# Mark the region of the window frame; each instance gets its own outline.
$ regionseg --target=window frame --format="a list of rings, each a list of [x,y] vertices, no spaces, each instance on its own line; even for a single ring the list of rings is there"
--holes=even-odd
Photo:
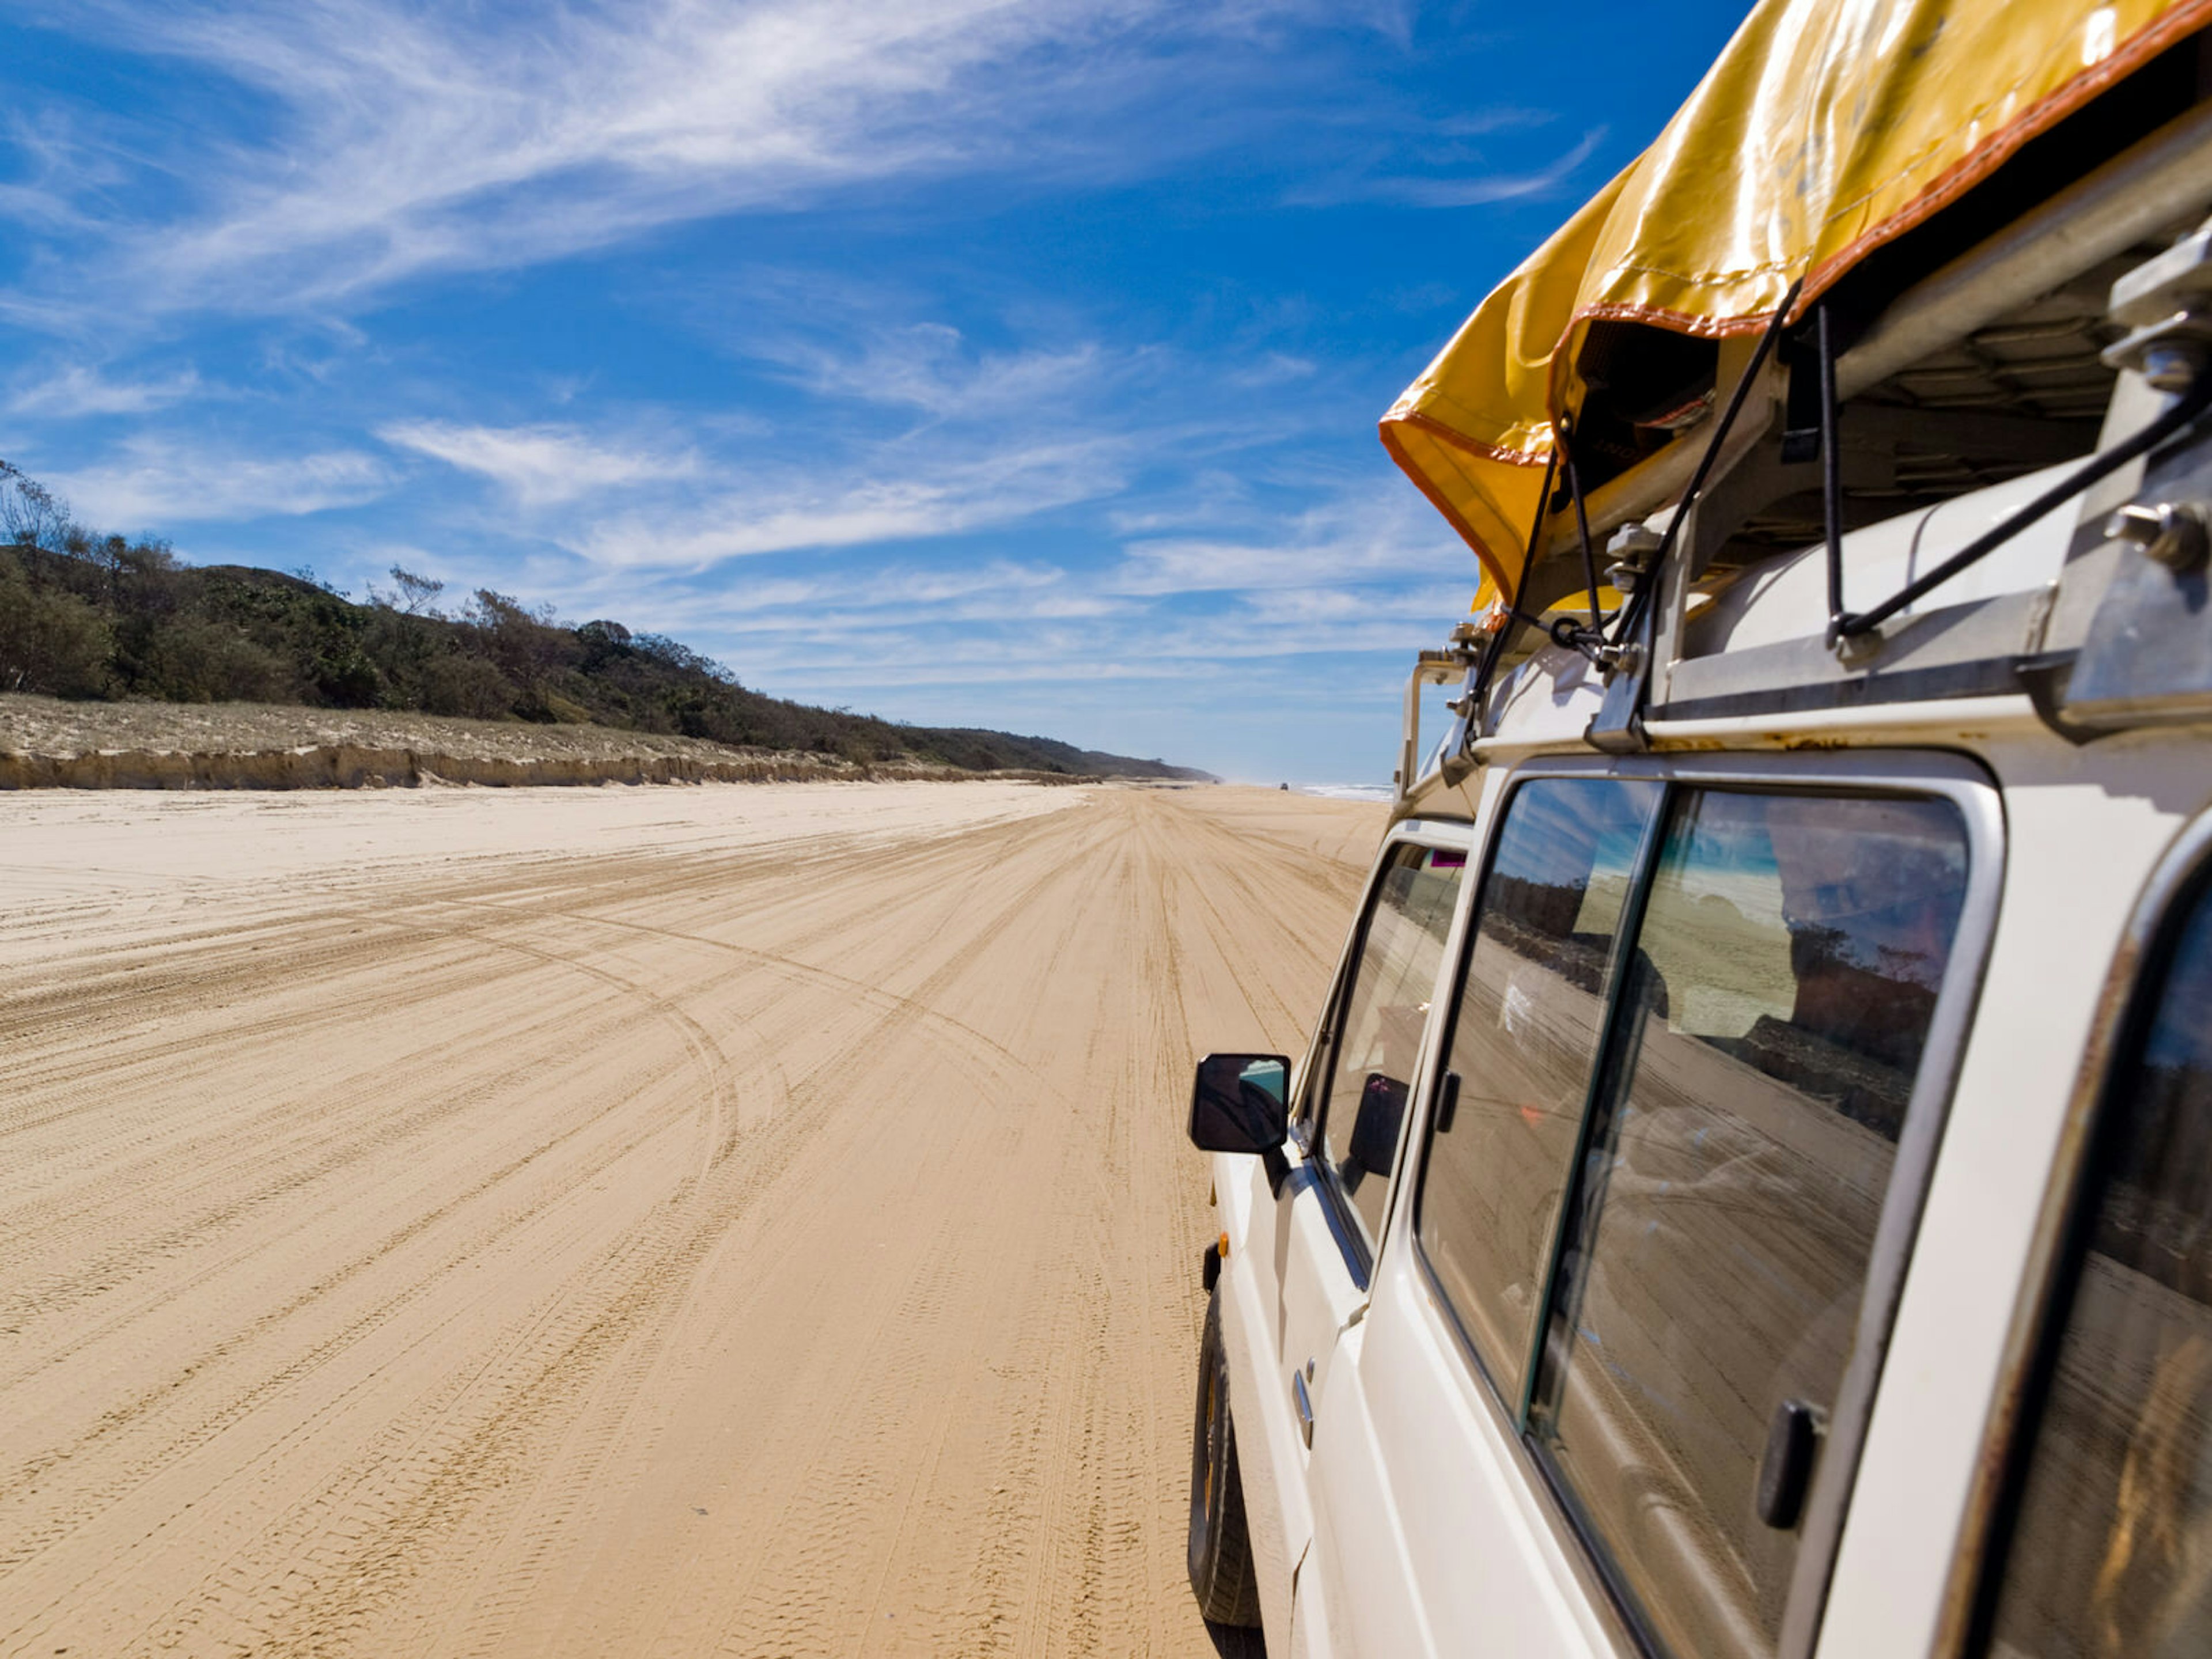
[[[1519,1371],[1508,1387],[1491,1376],[1419,1238],[1421,1200],[1435,1146],[1434,1109],[1431,1104],[1419,1124],[1418,1170],[1408,1187],[1408,1236],[1425,1285],[1444,1313],[1472,1369],[1507,1411],[1517,1436],[1525,1437],[1528,1408],[1564,1238],[1555,1233],[1539,1300],[1535,1341],[1521,1358]],[[1451,961],[1448,1007],[1438,1030],[1435,1077],[1438,1085],[1450,1062],[1474,945],[1504,826],[1526,785],[1571,780],[1611,781],[1635,775],[1617,766],[1595,762],[1565,770],[1541,761],[1516,770],[1505,779],[1486,833],[1471,904],[1462,926],[1458,951]],[[1656,848],[1674,795],[1663,779],[1632,865],[1613,948],[1608,954],[1598,1038],[1577,1120],[1576,1151],[1569,1168],[1568,1188],[1574,1186],[1573,1170],[1586,1152],[1592,1112],[1613,1039],[1620,990],[1618,960],[1621,942],[1639,931]]]
[[[1322,1155],[1326,1103],[1316,1092],[1334,1075],[1346,1004],[1353,989],[1372,914],[1390,862],[1401,847],[1462,854],[1465,862],[1442,950],[1443,964],[1451,963],[1467,916],[1472,872],[1478,858],[1474,824],[1460,820],[1413,818],[1390,825],[1376,853],[1324,1005],[1324,1017],[1309,1047],[1294,1094],[1300,1106],[1291,1120],[1291,1139],[1303,1159],[1304,1180],[1316,1190],[1322,1213],[1357,1289],[1365,1291],[1394,1218],[1396,1193],[1407,1172],[1406,1156],[1418,1110],[1427,1091],[1437,1023],[1433,1007],[1409,1091],[1409,1098],[1382,1224],[1371,1246],[1353,1206]]]
[[[1808,754],[1725,753],[1691,756],[1542,755],[1521,763],[1504,777],[1480,831],[1475,877],[1464,891],[1449,968],[1449,1001],[1397,1178],[1413,1197],[1400,1205],[1419,1283],[1455,1340],[1463,1364],[1516,1451],[1524,1480],[1542,1489],[1556,1534],[1571,1540],[1580,1563],[1606,1588],[1614,1614],[1646,1655],[1660,1652],[1528,1430],[1528,1395],[1555,1296],[1559,1238],[1556,1238],[1529,1347],[1510,1399],[1489,1376],[1419,1237],[1417,1210],[1434,1142],[1434,1096],[1448,1064],[1471,952],[1504,823],[1523,783],[1548,779],[1650,779],[1663,785],[1622,905],[1623,927],[1607,969],[1603,1030],[1585,1085],[1577,1146],[1586,1146],[1595,1099],[1619,1044],[1619,949],[1638,937],[1666,828],[1684,788],[1872,798],[1945,799],[1959,811],[1966,837],[1968,872],[1956,935],[1908,1103],[1872,1249],[1853,1344],[1800,1524],[1801,1544],[1777,1648],[1778,1659],[1811,1659],[1899,1304],[1990,955],[2002,893],[2006,843],[2001,788],[1985,767],[1955,751],[1867,750]],[[1577,1158],[1560,1200],[1571,1211],[1583,1179]]]
[[[2035,1444],[2088,1246],[2100,1140],[2118,1091],[2155,1017],[2182,935],[2200,905],[2212,902],[2212,811],[2191,820],[2162,855],[2135,902],[2107,975],[2069,1103],[2018,1296],[1977,1481],[1953,1565],[1937,1653],[1986,1656],[1994,1640],[1994,1622]]]

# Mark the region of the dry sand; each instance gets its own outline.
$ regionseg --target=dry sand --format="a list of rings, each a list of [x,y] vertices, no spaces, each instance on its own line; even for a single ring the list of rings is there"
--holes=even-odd
[[[0,1655],[1212,1654],[1181,1560],[1207,1182],[1180,1121],[1194,1051],[1298,1042],[1343,934],[1382,809],[1262,792],[879,784],[253,796],[35,793],[0,799]]]

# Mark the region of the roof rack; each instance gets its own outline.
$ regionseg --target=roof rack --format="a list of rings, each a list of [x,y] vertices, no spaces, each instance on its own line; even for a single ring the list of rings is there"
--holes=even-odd
[[[1722,661],[1673,661],[1694,574],[1684,556],[1708,492],[1746,453],[1735,431],[1791,335],[1785,304],[1753,349],[1671,510],[1615,533],[1602,575],[1569,426],[1545,477],[1545,491],[1564,490],[1578,544],[1582,589],[1545,614],[1500,602],[1484,624],[1462,624],[1447,650],[1424,652],[1408,685],[1396,794],[1402,805],[1420,781],[1419,690],[1464,675],[1467,692],[1449,705],[1460,720],[1435,757],[1449,782],[1469,768],[1500,672],[1527,631],[1586,658],[1604,680],[1605,701],[1584,736],[1597,749],[1622,753],[1647,747],[1646,719],[1763,714],[1893,701],[2025,692],[2047,724],[2075,743],[2148,721],[2212,717],[2212,636],[2202,625],[2212,528],[2212,447],[2193,445],[2212,422],[2212,222],[2122,277],[2112,290],[2110,316],[2130,332],[2102,354],[2109,368],[2132,375],[2161,404],[1936,565],[1862,610],[1844,605],[1847,536],[1840,514],[1844,423],[1832,316],[1819,305],[1799,329],[1812,349],[1803,360],[1817,388],[1812,427],[1794,435],[1800,459],[1820,461],[1825,521],[1814,546],[1826,565],[1826,629],[1780,665],[1764,660],[1746,678]],[[2072,627],[2048,628],[2056,605],[2022,596],[1990,631],[2002,647],[1973,660],[1972,672],[1886,663],[1888,625],[2036,523],[2139,461],[2146,464],[2141,487],[2109,518],[2100,556],[2070,560],[2060,586],[2074,588]],[[2014,611],[2041,616],[2045,635],[2032,639]],[[1808,649],[1828,661],[1824,677],[1811,668]],[[1777,437],[1772,408],[1764,443]]]

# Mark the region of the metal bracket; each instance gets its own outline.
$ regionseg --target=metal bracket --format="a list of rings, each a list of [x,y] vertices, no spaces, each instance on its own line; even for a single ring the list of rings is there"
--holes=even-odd
[[[1394,805],[1404,805],[1419,781],[1420,748],[1420,695],[1424,686],[1449,684],[1454,678],[1466,677],[1477,661],[1485,636],[1473,622],[1463,622],[1455,628],[1446,648],[1419,651],[1406,689],[1402,714],[1401,759],[1393,778]],[[1468,690],[1448,703],[1463,732],[1475,716],[1475,698],[1471,683]]]
[[[1614,561],[1607,567],[1607,582],[1622,595],[1632,594],[1651,569],[1652,564],[1663,543],[1662,535],[1644,523],[1636,522],[1620,526],[1607,544],[1607,552]]]
[[[2101,355],[2107,367],[2139,373],[2155,390],[2184,392],[2212,361],[2212,221],[2169,250],[2123,276],[2114,283],[2110,300],[2111,319],[2130,331]]]
[[[1615,653],[1601,708],[1585,728],[1584,740],[1600,751],[1619,754],[1640,753],[1650,747],[1644,730],[1643,703],[1658,605],[1639,606],[1630,636],[1607,649]]]
[[[2112,514],[2106,523],[2108,534],[2138,549],[2113,567],[2075,661],[2053,701],[2063,735],[2212,719],[2212,576],[2205,565],[2205,512],[2200,503],[2212,494],[2212,443],[2200,439],[2151,459],[2136,501]]]

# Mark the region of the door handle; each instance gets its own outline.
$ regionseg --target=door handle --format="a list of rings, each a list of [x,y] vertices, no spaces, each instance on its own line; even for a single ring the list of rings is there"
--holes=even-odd
[[[1315,1418],[1309,1385],[1314,1369],[1314,1361],[1310,1358],[1301,1370],[1294,1371],[1291,1381],[1294,1402],[1304,1443],[1310,1449],[1312,1443]]]

